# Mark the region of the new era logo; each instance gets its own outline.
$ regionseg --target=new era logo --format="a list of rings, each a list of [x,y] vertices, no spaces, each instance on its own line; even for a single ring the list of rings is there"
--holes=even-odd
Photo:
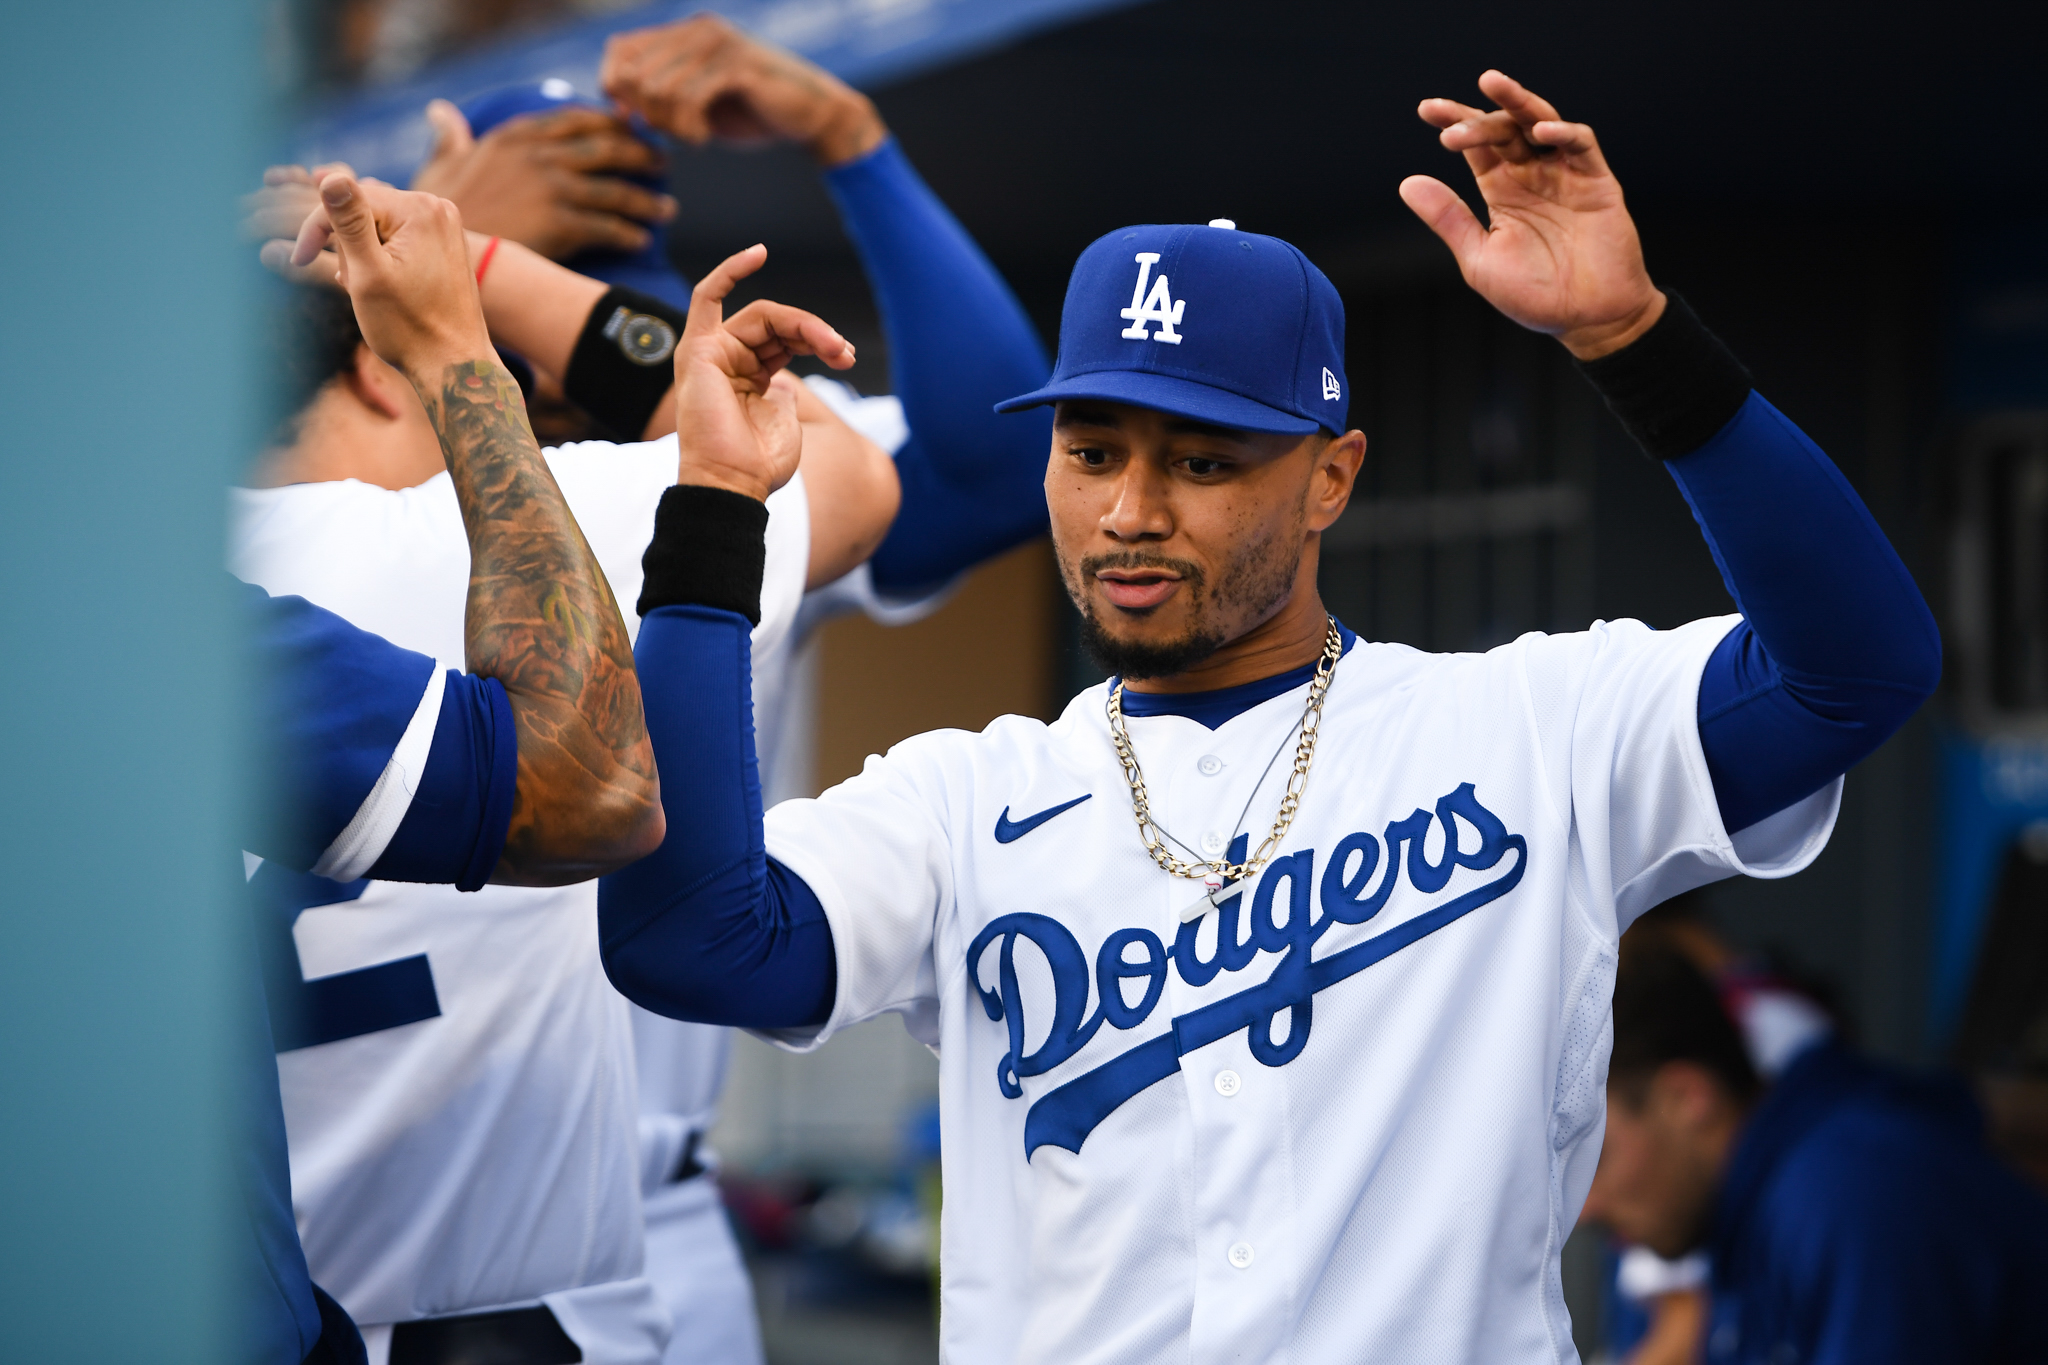
[[[1125,339],[1154,340],[1179,345],[1183,339],[1176,329],[1183,317],[1185,300],[1176,301],[1171,298],[1168,277],[1163,273],[1151,280],[1151,267],[1161,259],[1159,253],[1141,252],[1134,257],[1140,268],[1130,306],[1120,311],[1120,316],[1133,324],[1119,334]],[[1159,324],[1156,332],[1148,333],[1147,326],[1154,323]],[[1148,280],[1151,284],[1149,295],[1147,291]]]
[[[1327,401],[1333,401],[1341,398],[1341,389],[1338,381],[1333,373],[1328,367],[1323,367],[1322,372],[1322,397]]]

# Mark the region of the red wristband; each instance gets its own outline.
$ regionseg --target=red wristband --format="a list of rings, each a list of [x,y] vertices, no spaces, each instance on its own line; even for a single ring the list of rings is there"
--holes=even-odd
[[[496,252],[500,243],[500,238],[495,236],[490,239],[485,248],[481,252],[475,272],[476,282],[480,286]]]

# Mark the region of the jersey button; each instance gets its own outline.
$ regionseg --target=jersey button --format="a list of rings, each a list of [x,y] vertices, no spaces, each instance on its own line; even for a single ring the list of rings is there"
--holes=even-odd
[[[1228,842],[1223,834],[1213,830],[1204,834],[1200,842],[1203,852],[1211,857],[1215,857],[1223,853],[1228,846]]]
[[[1233,1070],[1225,1069],[1217,1074],[1214,1080],[1214,1085],[1218,1094],[1228,1099],[1238,1093],[1242,1085],[1241,1077]]]
[[[1222,771],[1224,764],[1221,759],[1213,755],[1203,755],[1197,761],[1197,769],[1202,775],[1213,777]]]
[[[1240,1241],[1230,1246],[1226,1255],[1230,1264],[1235,1268],[1242,1270],[1248,1268],[1254,1260],[1254,1250],[1249,1243]]]

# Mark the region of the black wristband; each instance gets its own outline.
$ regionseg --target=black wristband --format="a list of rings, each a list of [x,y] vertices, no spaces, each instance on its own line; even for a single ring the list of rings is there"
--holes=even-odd
[[[662,606],[692,605],[736,612],[758,626],[765,565],[765,533],[770,515],[764,503],[740,493],[706,486],[680,485],[667,489],[657,507],[654,534],[642,559],[643,581],[636,609],[642,617]]]
[[[563,383],[565,394],[619,441],[639,441],[655,410],[674,382],[672,356],[686,315],[655,297],[615,285],[598,301],[587,318],[570,357]]]
[[[1608,407],[1647,454],[1659,459],[1671,459],[1701,448],[1734,417],[1746,401],[1753,386],[1749,372],[1702,322],[1681,296],[1667,290],[1665,312],[1647,332],[1623,349],[1591,361],[1577,362],[1579,370],[1600,393]]]

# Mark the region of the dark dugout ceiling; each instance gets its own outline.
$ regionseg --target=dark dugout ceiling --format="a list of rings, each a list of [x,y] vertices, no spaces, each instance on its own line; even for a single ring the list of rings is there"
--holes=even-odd
[[[2039,118],[2048,6],[1960,3],[1886,8],[1759,1],[1679,6],[1638,3],[1419,5],[1158,0],[1025,39],[997,52],[872,92],[924,174],[997,259],[1011,269],[1062,268],[1093,235],[1132,221],[1203,221],[1220,215],[1309,244],[1377,238],[1415,244],[1395,189],[1403,175],[1429,172],[1469,190],[1469,179],[1412,112],[1430,94],[1478,101],[1475,76],[1496,64],[1595,127],[1634,200],[1858,215],[2013,211],[2048,192],[2048,151]],[[806,165],[781,153],[683,153],[676,171],[685,204],[677,246],[688,255],[759,237],[796,251],[837,246],[831,212]]]

